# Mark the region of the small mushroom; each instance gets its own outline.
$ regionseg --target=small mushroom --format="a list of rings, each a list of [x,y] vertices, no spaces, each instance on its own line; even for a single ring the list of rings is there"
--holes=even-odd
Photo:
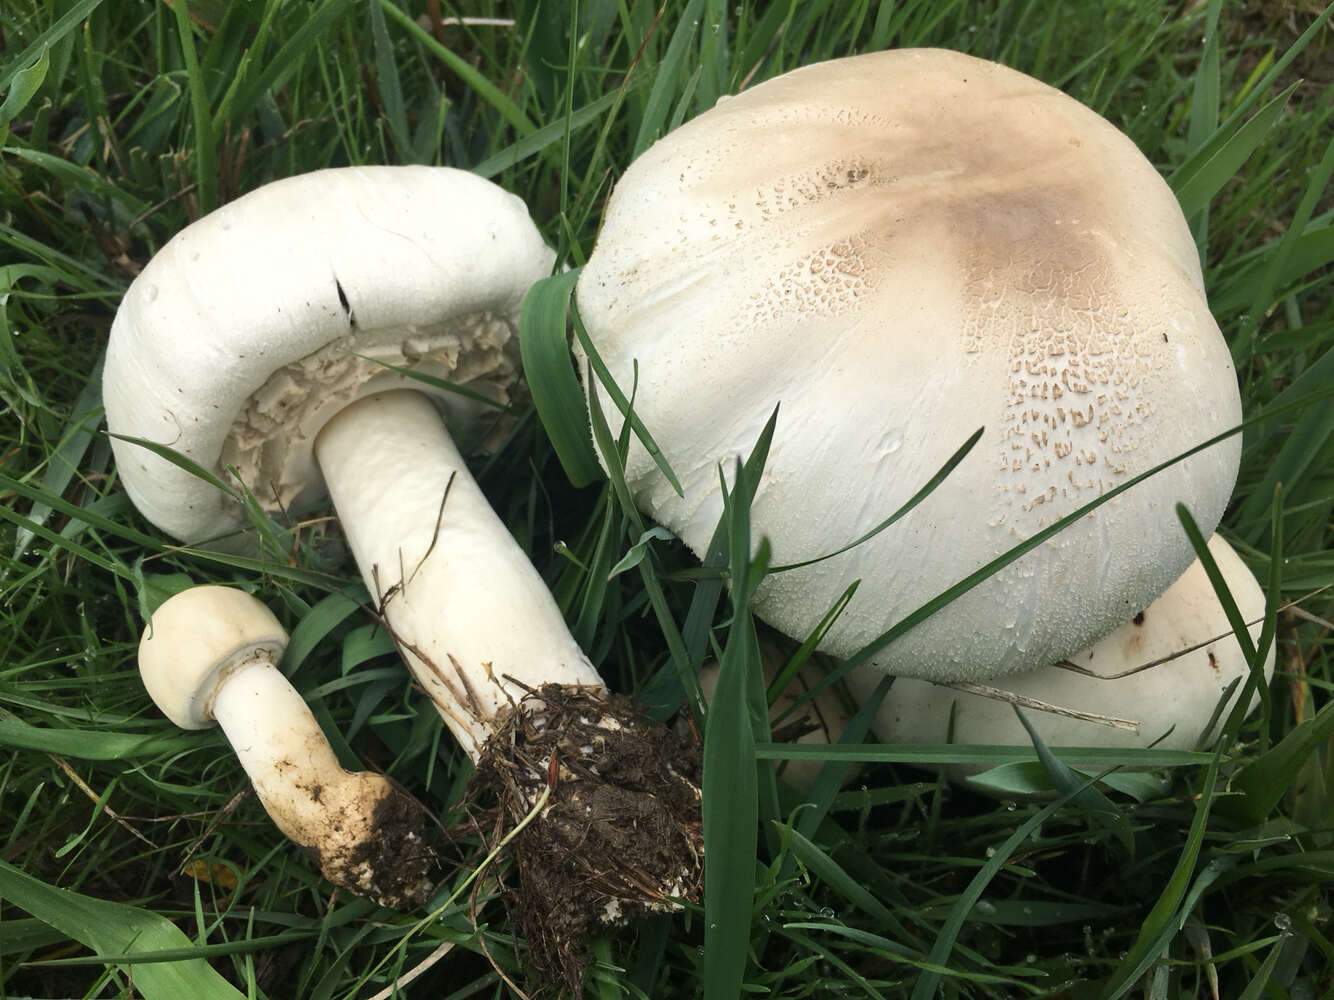
[[[577,303],[591,341],[677,473],[684,495],[677,495],[638,440],[632,443],[625,475],[637,503],[702,556],[724,504],[716,473],[750,452],[775,407],[778,423],[751,512],[752,534],[770,538],[774,565],[818,560],[858,539],[908,501],[979,426],[986,431],[966,458],[925,501],[879,535],[830,559],[767,577],[752,606],[761,618],[788,635],[808,635],[854,580],[861,585],[820,649],[845,658],[988,562],[1110,490],[1236,425],[1241,414],[1236,372],[1208,307],[1195,243],[1171,190],[1133,143],[1097,114],[1048,85],[994,63],[946,50],[899,50],[813,64],[731,96],[658,142],[630,166],[613,191],[594,251],[577,282]],[[1215,528],[1231,492],[1241,451],[1235,435],[1135,486],[964,594],[879,653],[884,668],[897,675],[978,681],[1052,663],[1087,647],[1158,596],[1194,559],[1171,508],[1185,501],[1206,533]]]
[[[194,544],[237,532],[246,522],[241,503],[215,484],[220,478],[272,513],[315,510],[330,495],[363,579],[412,674],[485,778],[497,784],[508,823],[523,822],[541,794],[552,795],[547,808],[515,841],[521,880],[537,863],[553,866],[541,899],[557,901],[565,914],[558,955],[529,933],[530,953],[546,970],[575,983],[583,948],[579,927],[613,911],[628,916],[673,906],[669,896],[696,896],[700,880],[697,763],[661,754],[658,732],[608,689],[574,639],[544,582],[481,492],[440,416],[442,410],[453,428],[487,430],[518,377],[517,327],[521,302],[532,283],[548,274],[554,261],[521,200],[473,174],[447,168],[371,167],[326,170],[265,185],[198,221],[170,240],[130,286],[112,327],[104,375],[104,401],[122,481],[138,509],[160,529]],[[599,769],[596,760],[658,762],[658,772]],[[211,473],[203,478],[135,439],[169,449]],[[655,820],[627,825],[626,815]]]
[[[269,816],[285,835],[311,855],[328,881],[390,907],[405,908],[423,903],[432,887],[425,874],[431,857],[422,838],[426,816],[422,805],[384,776],[368,772],[349,773],[341,766],[310,709],[277,666],[289,637],[270,610],[249,594],[233,588],[207,585],[190,588],[167,599],[153,614],[139,646],[139,667],[145,688],[156,705],[178,727],[195,730],[220,725]]]
[[[1208,744],[1218,731],[1207,727],[1228,685],[1249,675],[1249,667],[1203,567],[1199,560],[1141,613],[1068,661],[1003,678],[995,683],[1001,691],[1070,710],[1134,722],[1130,730],[1068,715],[1024,708],[1027,719],[1048,746],[1193,748]],[[1032,741],[1007,701],[907,678],[897,678],[881,706],[873,727],[882,742],[905,744],[940,744],[1029,745]],[[1215,534],[1207,544],[1254,639],[1259,635],[1266,597],[1245,563],[1222,537]],[[855,697],[864,699],[877,684],[881,672],[870,668],[853,671],[846,680]],[[964,779],[985,769],[985,765],[959,764],[946,768],[951,775]],[[1264,666],[1266,682],[1272,677],[1275,659],[1272,646]],[[1239,695],[1240,684],[1219,716],[1219,727]]]

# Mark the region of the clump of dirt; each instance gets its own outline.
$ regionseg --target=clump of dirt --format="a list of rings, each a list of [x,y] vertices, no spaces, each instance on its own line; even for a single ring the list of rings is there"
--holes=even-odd
[[[330,881],[386,907],[407,911],[420,906],[429,898],[433,885],[426,875],[436,859],[423,834],[429,818],[424,806],[412,795],[388,779],[383,779],[384,791],[375,802],[369,824],[358,820],[356,828],[369,831],[369,835],[347,842],[328,837],[324,850],[308,845],[301,846]],[[338,810],[330,809],[330,822],[338,823]]]
[[[563,983],[576,996],[587,962],[586,937],[592,928],[676,908],[671,897],[698,900],[702,885],[701,750],[698,741],[644,719],[632,699],[602,690],[551,684],[534,691],[506,715],[482,752],[473,787],[496,796],[501,838],[525,820],[544,791],[550,789],[546,803],[510,844],[521,884],[509,894],[511,908],[535,969],[547,981]]]

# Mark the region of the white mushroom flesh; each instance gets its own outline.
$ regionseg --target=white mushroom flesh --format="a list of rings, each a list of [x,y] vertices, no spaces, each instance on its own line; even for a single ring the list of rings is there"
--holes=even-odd
[[[1069,661],[1094,677],[1055,664],[1001,679],[996,687],[1058,707],[1133,721],[1131,730],[1032,709],[1023,710],[1042,740],[1050,746],[1145,747],[1151,745],[1165,749],[1192,749],[1218,733],[1205,729],[1230,683],[1247,679],[1250,669],[1201,563],[1197,561],[1142,613]],[[897,678],[882,705],[873,728],[883,742],[904,744],[945,743],[1028,745],[1032,742],[1008,702],[905,678]],[[1221,536],[1215,535],[1208,544],[1254,641],[1259,636],[1266,598],[1246,565]],[[850,673],[848,683],[857,698],[867,697],[882,675],[872,667]],[[985,765],[952,765],[951,774],[968,775],[984,769]],[[1272,677],[1275,662],[1272,646],[1264,666],[1265,681]],[[1220,717],[1219,726],[1238,697],[1240,683]],[[1248,708],[1259,703],[1255,695]]]
[[[327,424],[315,444],[319,463],[356,561],[417,681],[436,706],[448,726],[474,759],[494,728],[494,717],[546,682],[602,688],[602,680],[570,634],[562,616],[542,578],[486,500],[430,402],[417,393],[398,391],[371,396],[348,407]]]

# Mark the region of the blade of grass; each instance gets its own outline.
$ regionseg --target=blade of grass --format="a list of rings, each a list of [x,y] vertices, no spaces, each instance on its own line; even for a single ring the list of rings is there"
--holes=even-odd
[[[411,15],[397,7],[392,0],[371,0],[378,3],[386,15],[414,37],[416,41],[438,58],[485,102],[490,105],[522,136],[527,136],[536,131],[536,126],[521,109],[480,71],[466,60],[439,43],[433,36],[418,24]]]
[[[1281,116],[1297,84],[1293,84],[1267,103],[1249,119],[1239,124],[1225,140],[1214,144],[1216,147],[1210,156],[1189,172],[1178,171],[1170,180],[1184,215],[1189,219],[1194,218],[1205,209],[1213,198],[1236,174],[1260,145]]]
[[[379,3],[369,3],[369,9],[377,86],[390,133],[398,159],[403,162],[413,162],[413,148],[397,63],[387,29],[383,9]]]
[[[520,320],[520,345],[525,375],[537,414],[570,481],[576,486],[587,486],[602,477],[602,470],[598,463],[589,438],[587,405],[572,364],[567,337],[567,304],[580,272],[569,271],[539,281],[530,288],[523,302]]]
[[[1108,831],[1128,857],[1134,857],[1134,838],[1127,818],[1097,787],[1096,783],[1090,784],[1087,779],[1078,775],[1051,752],[1019,706],[1013,705],[1013,710],[1029,736],[1039,760],[1057,793],[1084,813],[1095,824]]]
[[[42,478],[41,490],[59,497],[68,487],[79,467],[101,421],[101,398],[98,369],[94,369],[94,379],[85,386],[73,408],[73,418],[62,436],[59,444],[52,450],[47,468]],[[53,509],[49,503],[37,500],[30,509],[29,516],[34,523],[44,526]],[[26,550],[33,538],[32,531],[21,529],[16,532],[14,550],[16,559]]]
[[[754,876],[759,802],[754,733],[747,698],[747,674],[758,667],[759,648],[748,606],[749,592],[733,590],[734,613],[713,698],[706,717],[702,803],[705,858],[705,924],[702,981],[705,1000],[731,1000],[740,994],[748,958],[755,885]],[[733,577],[745,580],[750,571],[749,498],[734,491],[726,502]],[[737,479],[744,479],[741,463],[737,462]]]
[[[89,897],[49,885],[0,860],[0,894],[34,916],[58,928],[73,939],[98,952],[128,954],[190,948],[191,940],[166,918],[149,911]],[[147,1000],[181,1000],[182,996],[204,1000],[243,1000],[243,996],[202,958],[184,960],[131,966],[135,988]]]
[[[43,31],[16,57],[0,70],[0,92],[8,91],[17,76],[40,59],[44,51],[58,43],[71,33],[102,4],[104,0],[80,0],[59,17],[51,26]]]
[[[208,104],[206,87],[195,50],[193,29],[188,10],[189,0],[173,0],[172,6],[175,16],[182,57],[185,64],[195,135],[194,151],[197,201],[200,215],[207,214],[217,205],[217,170],[216,139]]]
[[[912,1000],[932,1000],[942,985],[959,933],[988,885],[1010,858],[1036,829],[1049,819],[1073,797],[1073,792],[1067,792],[1035,813],[997,847],[987,852],[989,856],[951,907],[948,918],[937,932],[922,973],[918,978],[911,993]],[[1091,787],[1091,780],[1080,787]]]
[[[703,9],[704,0],[689,0],[673,32],[663,59],[654,69],[654,81],[645,105],[633,146],[632,156],[637,158],[657,137],[664,133],[664,127],[671,105],[671,99]]]
[[[679,496],[684,496],[680,483],[662,452],[641,420],[635,415],[622,389],[617,385],[593,344],[579,316],[577,306],[571,301],[571,311],[575,332],[593,373],[625,419],[629,421],[641,444],[653,459],[668,482]]]
[[[359,0],[325,0],[310,11],[308,18],[269,59],[258,61],[263,68],[253,79],[245,83],[232,94],[230,106],[220,107],[220,114],[225,111],[227,121],[239,123],[245,120],[267,95],[282,90],[289,79],[297,73],[306,57],[319,41],[331,31],[333,25],[345,12],[356,4]]]
[[[1315,716],[1300,723],[1266,753],[1244,765],[1230,781],[1230,790],[1237,794],[1220,801],[1216,811],[1245,826],[1257,826],[1265,821],[1296,780],[1304,766],[1334,734],[1334,701],[1324,705]]]
[[[866,744],[857,746],[778,743],[761,743],[756,746],[757,759],[813,759],[834,761],[931,765],[962,763],[1010,763],[1036,761],[1038,756],[1031,746],[968,744],[920,744],[916,745]],[[1048,747],[1054,756],[1074,767],[1093,769],[1120,765],[1129,768],[1154,768],[1199,766],[1208,763],[1213,754],[1191,751],[1128,747],[1124,748],[1068,747]]]

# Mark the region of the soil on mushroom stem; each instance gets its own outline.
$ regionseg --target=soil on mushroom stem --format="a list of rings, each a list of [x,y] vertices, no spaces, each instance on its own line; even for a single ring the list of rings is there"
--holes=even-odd
[[[344,885],[385,907],[407,910],[420,906],[429,898],[433,884],[427,877],[428,871],[435,863],[435,854],[426,843],[424,836],[429,817],[421,803],[395,784],[375,804],[371,825],[373,835],[361,841],[324,849],[303,845],[302,850],[313,857],[321,871],[335,884]],[[339,823],[336,811],[330,822]]]
[[[632,699],[600,690],[551,684],[536,690],[505,717],[481,754],[473,787],[496,796],[498,807],[497,838],[503,838],[528,816],[545,787],[552,789],[541,811],[511,843],[521,885],[507,897],[535,969],[544,979],[565,984],[576,996],[588,958],[585,939],[593,928],[675,908],[667,897],[699,899],[703,870],[700,788],[702,757],[699,741],[644,719]]]

